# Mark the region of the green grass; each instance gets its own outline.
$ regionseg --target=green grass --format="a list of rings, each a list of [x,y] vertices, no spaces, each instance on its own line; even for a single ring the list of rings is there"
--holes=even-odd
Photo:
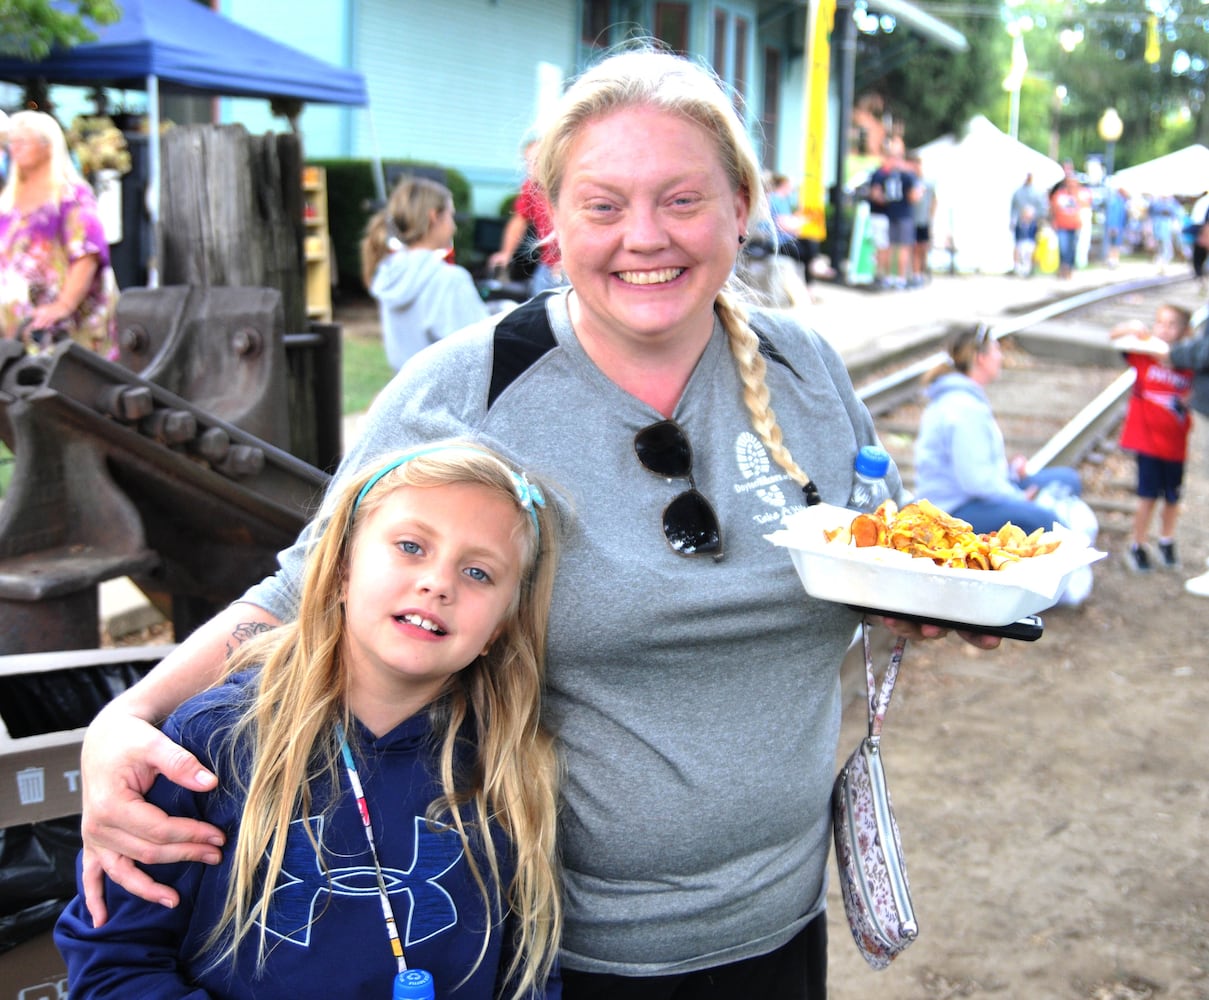
[[[394,371],[387,362],[381,340],[377,338],[346,336],[343,341],[342,377],[343,393],[343,413],[347,415],[364,411],[376,395],[394,375]]]

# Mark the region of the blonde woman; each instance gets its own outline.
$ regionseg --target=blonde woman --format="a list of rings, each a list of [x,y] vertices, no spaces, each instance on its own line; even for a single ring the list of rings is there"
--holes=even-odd
[[[168,812],[217,824],[231,839],[223,866],[175,865],[156,871],[180,893],[181,905],[171,911],[108,887],[109,922],[94,929],[79,898],[63,914],[55,937],[67,961],[72,996],[210,996],[270,1000],[311,996],[388,998],[397,972],[421,967],[434,975],[438,996],[485,1000],[557,996],[557,975],[549,982],[561,921],[554,853],[556,769],[552,741],[538,720],[545,636],[557,541],[555,520],[539,488],[482,447],[453,443],[427,446],[375,463],[334,492],[308,556],[298,620],[243,646],[227,683],[194,698],[169,718],[165,728],[225,777],[209,796],[194,796],[162,781],[151,794]]]
[[[441,184],[422,177],[404,177],[396,186],[385,208],[372,216],[362,243],[362,278],[379,305],[383,338],[388,361],[397,370],[414,354],[452,332],[486,317],[489,313],[468,271],[446,259],[451,248],[456,227],[451,192]]]
[[[44,347],[66,337],[106,355],[114,350],[114,314],[118,294],[105,238],[93,193],[71,161],[62,129],[51,115],[37,111],[19,111],[9,118],[9,169],[7,182],[0,196],[0,326],[5,337]]]
[[[807,598],[791,564],[764,539],[788,514],[818,499],[842,505],[849,494],[857,450],[878,437],[836,350],[788,314],[748,308],[731,280],[740,245],[767,215],[758,160],[731,97],[707,69],[682,57],[643,49],[605,58],[568,89],[544,130],[535,175],[550,198],[554,228],[570,287],[537,297],[492,324],[466,330],[421,354],[383,391],[349,460],[349,469],[390,448],[453,433],[483,436],[567,488],[574,517],[562,555],[551,616],[546,711],[566,759],[560,830],[567,914],[561,956],[564,997],[704,998],[733,995],[818,1000],[826,996],[826,873],[830,842],[830,799],[841,710],[839,667],[859,617],[847,607]],[[162,770],[194,789],[213,780],[146,724],[219,672],[226,647],[248,631],[291,619],[299,565],[292,551],[277,574],[200,629],[146,679],[106,708],[89,733],[85,753],[87,879],[104,868],[150,899],[166,895],[126,860],[218,859],[217,831],[148,816],[132,774]],[[942,629],[891,622],[900,635],[934,638]],[[93,912],[103,919],[105,906],[93,891]],[[891,489],[902,498],[900,478],[892,468]],[[1000,640],[970,637],[988,649]]]

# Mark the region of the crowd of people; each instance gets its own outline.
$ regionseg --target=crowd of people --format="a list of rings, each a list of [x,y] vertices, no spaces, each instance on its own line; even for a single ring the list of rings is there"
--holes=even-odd
[[[1167,192],[1133,194],[1117,184],[1105,184],[1098,190],[1099,206],[1093,206],[1093,189],[1077,176],[1072,162],[1063,163],[1064,177],[1047,192],[1037,187],[1031,172],[1011,195],[1009,223],[1014,244],[1014,270],[1020,277],[1055,269],[1061,278],[1068,278],[1076,267],[1086,266],[1092,250],[1093,213],[1100,212],[1102,245],[1095,250],[1104,253],[1104,263],[1111,268],[1119,267],[1122,253],[1149,255],[1162,274],[1179,258],[1189,262],[1196,277],[1203,282],[1206,256],[1209,251],[1209,229],[1204,224],[1209,213],[1209,190],[1196,199],[1179,198]],[[1052,237],[1055,253],[1051,255],[1048,245]]]

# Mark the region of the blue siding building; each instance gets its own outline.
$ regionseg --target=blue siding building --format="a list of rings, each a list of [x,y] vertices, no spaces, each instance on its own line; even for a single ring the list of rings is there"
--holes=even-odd
[[[801,178],[805,159],[804,108],[806,25],[812,0],[197,0],[229,18],[332,65],[354,69],[366,78],[370,109],[307,105],[298,121],[308,158],[346,157],[421,160],[458,169],[471,183],[475,214],[497,215],[503,198],[517,189],[522,173],[521,143],[571,78],[601,51],[632,37],[654,37],[674,49],[708,62],[738,95],[766,168]],[[861,23],[861,31],[898,31],[900,35],[951,46],[960,35],[905,0],[838,0],[837,26]],[[178,122],[239,122],[255,133],[286,128],[286,121],[263,100],[177,97],[164,100],[163,117]],[[842,111],[833,95],[828,121],[826,172],[833,176]],[[79,95],[62,102],[68,118],[84,99]],[[831,92],[835,94],[842,69],[833,58]],[[120,94],[116,104],[136,103],[142,96]]]

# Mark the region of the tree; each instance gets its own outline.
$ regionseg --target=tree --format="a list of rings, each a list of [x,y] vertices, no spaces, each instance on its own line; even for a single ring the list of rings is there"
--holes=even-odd
[[[987,14],[999,11],[999,0],[971,0],[963,4],[935,4],[935,16],[964,34],[970,47],[964,52],[954,52],[933,44],[919,45],[911,59],[890,72],[881,85],[887,93],[897,95],[894,99],[895,111],[901,113],[908,146],[918,146],[947,133],[959,133],[972,116],[983,111],[1001,90],[1000,86],[1009,54],[1010,42],[1000,25]]]
[[[1071,0],[1067,3],[1031,2],[1013,8],[1013,15],[1030,19],[1033,27],[1024,34],[1030,53],[1030,73],[1035,66],[1041,120],[1048,120],[1062,157],[1081,163],[1105,146],[1097,132],[1097,123],[1107,107],[1115,107],[1126,126],[1116,151],[1117,168],[1146,160],[1209,136],[1209,120],[1205,103],[1206,71],[1204,18],[1199,0]]]
[[[1209,143],[1209,56],[1205,55],[1209,21],[1201,0],[919,0],[916,5],[962,32],[970,43],[968,51],[955,54],[896,31],[873,30],[859,38],[857,94],[876,92],[895,119],[904,125],[908,145],[918,145],[944,133],[957,133],[973,114],[980,113],[1008,131],[1012,95],[1003,88],[1012,63],[1013,36],[1021,38],[1028,64],[1020,87],[1016,134],[1022,142],[1057,159],[1070,159],[1081,167],[1106,149],[1096,126],[1107,108],[1117,109],[1125,129],[1115,148],[1114,164],[1119,169],[1199,141]]]
[[[96,25],[114,24],[120,17],[120,6],[113,0],[65,0],[56,4],[49,0],[4,0],[0,5],[0,52],[32,60],[44,58],[56,47],[70,47],[96,38],[85,19]]]
[[[969,0],[963,3],[916,4],[966,36],[969,46],[965,52],[952,52],[900,25],[886,32],[879,18],[859,17],[858,26],[855,88],[858,102],[872,93],[880,96],[880,104],[903,126],[907,146],[918,146],[947,133],[958,132],[965,123],[995,98],[1010,44],[999,20],[1000,0]],[[876,10],[876,0],[870,0],[869,7]]]
[[[1149,159],[1195,141],[1209,142],[1209,60],[1206,56],[1207,21],[1202,0],[1017,0],[1003,4],[981,0],[950,0],[918,5],[967,34],[973,48],[986,45],[985,78],[976,109],[1007,130],[1010,95],[1001,88],[1011,61],[1010,30],[1021,34],[1029,65],[1020,91],[1019,138],[1029,146],[1080,165],[1105,148],[1096,127],[1106,108],[1115,107],[1126,126],[1114,156],[1118,168]],[[942,81],[947,88],[949,74],[960,71],[963,55],[946,62],[939,76],[935,63],[919,59],[904,67],[900,92],[909,97],[912,106]],[[909,124],[913,109],[904,115]]]

